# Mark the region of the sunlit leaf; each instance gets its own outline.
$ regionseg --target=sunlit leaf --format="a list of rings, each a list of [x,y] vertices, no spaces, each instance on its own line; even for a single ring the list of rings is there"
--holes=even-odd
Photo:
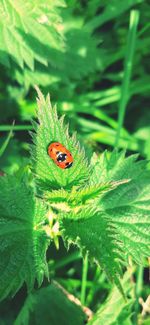
[[[47,268],[45,256],[46,251],[49,241],[45,233],[42,229],[42,224],[46,217],[46,210],[43,204],[39,201],[35,201],[34,196],[33,188],[27,184],[27,182],[24,178],[21,182],[20,178],[13,176],[4,176],[0,178],[0,241],[0,284],[1,282],[0,291],[0,301],[9,295],[14,295],[25,282],[27,284],[28,290],[32,290],[36,277],[40,286],[45,274],[47,275]]]
[[[68,126],[64,122],[64,118],[62,117],[58,119],[56,107],[51,106],[49,95],[45,100],[41,92],[37,89],[39,97],[37,101],[38,105],[38,109],[37,113],[39,124],[37,124],[36,134],[33,135],[34,143],[33,157],[35,161],[36,167],[36,175],[38,179],[40,184],[43,188],[49,190],[63,187],[68,189],[72,186],[85,182],[89,175],[89,169],[85,157],[84,150],[80,148],[79,142],[77,142],[75,134],[69,138],[68,130]],[[47,152],[48,145],[53,142],[58,142],[64,145],[71,153],[74,159],[72,167],[68,169],[63,169],[59,168],[49,156]]]
[[[84,207],[80,210],[69,211],[61,216],[62,220],[60,221],[64,240],[70,244],[76,244],[83,252],[88,251],[89,257],[94,259],[97,263],[101,265],[110,278],[119,286],[119,278],[121,274],[121,264],[127,264],[129,255],[138,263],[145,263],[145,258],[150,256],[150,173],[146,168],[146,161],[136,161],[137,157],[136,154],[125,159],[125,153],[115,152],[102,154],[100,158],[94,156],[92,160],[92,171],[90,177],[90,183],[96,186],[98,178],[102,182],[113,182],[121,180],[125,178],[130,181],[121,184],[115,188],[103,194],[97,201],[96,197],[89,206]]]

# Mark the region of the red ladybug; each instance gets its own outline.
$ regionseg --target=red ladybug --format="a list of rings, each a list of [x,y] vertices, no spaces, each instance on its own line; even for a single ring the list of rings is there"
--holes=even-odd
[[[57,166],[63,169],[66,169],[71,167],[73,163],[73,159],[72,155],[63,145],[58,142],[52,142],[48,147],[48,154],[50,157],[54,162]]]

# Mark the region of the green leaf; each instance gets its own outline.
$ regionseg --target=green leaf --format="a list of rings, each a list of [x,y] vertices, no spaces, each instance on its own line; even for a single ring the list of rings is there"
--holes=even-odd
[[[126,303],[122,296],[118,291],[116,287],[113,287],[105,303],[101,306],[100,307],[97,312],[89,323],[89,325],[105,325],[103,324],[112,325],[132,325],[131,321],[131,317],[132,313],[131,312],[131,308],[133,304],[133,299],[129,299]],[[133,294],[133,281],[132,283],[130,279],[131,275],[129,272],[124,274],[123,285],[124,286],[126,295],[130,295],[132,298]]]
[[[69,246],[72,244],[76,244],[83,252],[88,251],[89,257],[91,259],[101,266],[105,271],[110,279],[116,283],[121,289],[118,278],[121,274],[121,269],[117,259],[121,258],[121,251],[117,251],[117,248],[115,239],[116,233],[114,228],[110,226],[110,219],[102,213],[96,210],[96,206],[91,209],[89,208],[82,208],[82,211],[78,213],[72,212],[63,214],[60,224],[64,241]]]
[[[47,192],[45,193],[45,197],[48,201],[49,203],[53,204],[66,203],[68,206],[68,208],[78,207],[80,209],[83,205],[88,204],[97,199],[105,193],[113,189],[122,184],[129,182],[130,180],[127,179],[115,182],[110,182],[91,185],[90,182],[88,185],[80,187],[73,187],[70,192],[65,191],[64,189],[56,190],[55,190],[51,192]]]
[[[14,324],[15,325],[22,325],[20,324],[28,325],[32,324],[33,325],[40,325],[44,322],[44,325],[60,325],[58,324],[67,325],[83,325],[87,318],[80,306],[73,302],[68,293],[61,287],[57,283],[53,283],[47,287],[41,289],[34,293],[29,295],[23,307]]]
[[[39,98],[37,99],[38,107],[38,112],[37,112],[39,124],[37,126],[36,133],[33,137],[35,145],[33,152],[33,157],[35,161],[36,165],[36,175],[39,182],[42,188],[46,190],[56,189],[62,187],[68,189],[74,185],[78,185],[84,182],[89,176],[89,169],[87,163],[85,159],[84,150],[79,148],[80,146],[76,139],[76,136],[69,137],[68,132],[68,127],[64,123],[64,117],[58,118],[57,113],[56,107],[52,108],[49,96],[45,100],[42,94],[38,88],[37,89]],[[57,166],[49,156],[47,152],[48,145],[53,142],[58,142],[64,145],[72,154],[74,160],[73,165],[70,169],[62,169]]]
[[[99,201],[99,207],[101,211],[104,211],[105,215],[111,218],[112,224],[115,228],[117,233],[116,239],[120,245],[124,252],[124,258],[126,261],[130,255],[138,263],[144,263],[144,258],[150,256],[150,171],[146,168],[147,161],[136,161],[137,157],[135,154],[125,159],[124,155],[113,151],[108,160],[107,154],[103,155],[104,162],[103,177],[110,180],[117,180],[123,177],[132,179],[131,181],[104,195]]]
[[[14,295],[25,282],[27,284],[28,290],[32,290],[36,277],[40,286],[45,273],[47,276],[47,268],[45,255],[49,241],[45,233],[42,228],[42,224],[46,217],[46,210],[43,204],[39,201],[35,201],[33,188],[30,186],[25,178],[21,181],[19,177],[15,176],[5,176],[0,178],[0,195],[1,199],[0,204],[0,284],[1,282],[0,291],[0,301],[9,295]]]
[[[24,63],[32,70],[34,70],[34,61],[36,60],[47,66],[49,61],[55,65],[53,52],[59,49],[63,51],[63,43],[60,31],[60,27],[61,21],[58,7],[64,7],[64,2],[63,0],[55,2],[49,1],[46,5],[44,1],[36,0],[23,2],[23,0],[11,0],[0,3],[0,27],[1,31],[0,40],[0,46],[1,50],[0,57],[0,62],[8,66],[14,61],[22,68],[24,67]],[[51,49],[46,45],[50,43]],[[50,49],[53,57],[50,56]]]
[[[98,177],[101,182],[106,182],[119,181],[123,179],[128,179],[132,180],[134,178],[139,176],[143,171],[147,164],[147,162],[143,161],[135,163],[137,159],[138,155],[132,155],[127,158],[125,158],[125,151],[117,152],[119,151],[115,150],[111,153],[106,151],[99,157],[98,156],[94,154],[91,160],[91,166],[92,172],[90,176],[90,182],[95,185],[97,178]],[[139,168],[134,168],[137,167]]]
[[[111,279],[119,286],[119,278],[121,274],[121,263],[126,264],[130,255],[138,263],[145,263],[145,257],[150,256],[150,171],[146,170],[146,161],[136,161],[137,157],[136,154],[125,159],[125,154],[115,151],[111,153],[104,152],[99,159],[95,156],[92,160],[92,166],[90,179],[90,183],[96,186],[97,179],[103,183],[110,182],[116,182],[124,178],[128,179],[129,181],[105,193],[86,207],[82,206],[82,211],[77,209],[61,216],[61,228],[65,242],[77,244],[81,250],[88,251],[90,259],[92,257],[97,263],[101,265]]]

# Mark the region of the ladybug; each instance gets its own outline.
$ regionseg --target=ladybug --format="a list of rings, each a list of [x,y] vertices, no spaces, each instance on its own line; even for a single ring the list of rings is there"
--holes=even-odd
[[[48,154],[50,157],[54,162],[57,166],[63,169],[66,169],[71,167],[73,163],[73,159],[72,155],[61,143],[57,142],[52,142],[48,147]]]

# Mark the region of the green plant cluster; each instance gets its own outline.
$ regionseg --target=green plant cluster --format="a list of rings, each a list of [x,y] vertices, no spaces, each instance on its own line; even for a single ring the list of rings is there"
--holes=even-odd
[[[83,1],[70,0],[44,1],[7,0],[0,3],[0,64],[1,70],[0,85],[1,89],[0,102],[0,282],[0,325],[23,324],[70,325],[87,323],[93,325],[119,325],[150,324],[148,303],[149,287],[147,278],[150,252],[150,173],[149,169],[150,145],[149,137],[150,133],[148,103],[150,86],[149,79],[149,56],[150,5],[148,1],[140,0]],[[73,166],[68,169],[60,169],[47,153],[49,143],[60,142],[70,151],[73,157]],[[37,106],[34,100],[37,93]],[[57,102],[58,107],[52,103]]]

